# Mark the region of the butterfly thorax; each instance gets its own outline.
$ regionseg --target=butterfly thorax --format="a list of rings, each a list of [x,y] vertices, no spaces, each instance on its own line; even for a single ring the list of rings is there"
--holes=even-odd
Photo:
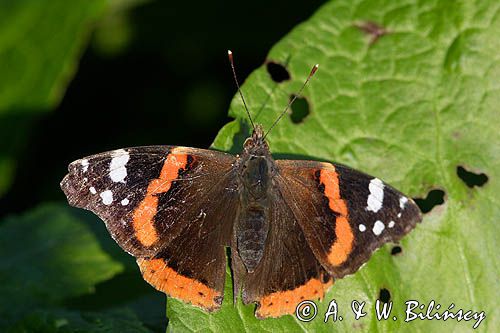
[[[257,125],[251,137],[246,140],[244,145],[244,149],[238,160],[237,166],[239,169],[240,207],[238,216],[235,225],[235,229],[238,253],[248,272],[253,272],[261,260],[264,253],[265,244],[269,229],[269,210],[271,197],[270,192],[272,184],[272,178],[275,171],[274,161],[270,153],[268,146],[263,137],[263,132],[261,127]]]

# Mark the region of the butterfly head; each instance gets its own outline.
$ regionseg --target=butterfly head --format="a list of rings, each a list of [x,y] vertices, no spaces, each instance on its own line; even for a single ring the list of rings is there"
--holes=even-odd
[[[264,137],[265,136],[263,128],[260,124],[256,124],[251,136],[251,137],[247,138],[244,144],[244,152],[252,156],[266,156],[270,154],[268,145]]]

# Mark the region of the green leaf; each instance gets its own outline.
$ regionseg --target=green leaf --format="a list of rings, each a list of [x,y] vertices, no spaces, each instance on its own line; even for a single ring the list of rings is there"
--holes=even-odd
[[[83,43],[88,37],[90,25],[105,9],[106,0],[80,0],[70,1],[58,0],[47,2],[42,2],[35,0],[22,0],[20,1],[1,1],[0,6],[0,69],[2,76],[0,83],[0,114],[49,110],[59,101],[69,80],[75,71]]]
[[[342,331],[458,331],[470,330],[476,321],[433,320],[405,322],[405,300],[416,300],[426,305],[432,299],[441,305],[441,314],[452,302],[457,309],[485,311],[486,318],[479,326],[479,331],[490,331],[500,327],[500,313],[498,309],[500,265],[498,256],[500,204],[498,197],[500,190],[500,134],[498,130],[500,97],[500,40],[497,33],[500,29],[500,4],[495,1],[358,1],[338,0],[326,4],[308,21],[300,25],[271,49],[267,60],[285,64],[292,80],[274,83],[264,65],[250,75],[243,87],[254,120],[268,128],[303,82],[314,64],[320,63],[319,70],[303,93],[309,104],[309,114],[299,123],[293,123],[287,115],[268,137],[271,150],[278,156],[288,155],[340,162],[381,178],[411,196],[425,198],[430,189],[439,188],[445,192],[445,202],[425,215],[423,222],[401,242],[402,254],[391,256],[391,245],[383,246],[356,274],[337,281],[320,304],[318,317],[309,323],[303,323],[291,316],[259,321],[253,317],[253,306],[232,305],[227,295],[222,311],[209,315],[177,301],[169,300],[168,311],[171,331],[223,331],[228,328],[280,332],[309,331],[321,332]],[[214,148],[235,152],[241,135],[248,135],[239,124],[248,124],[239,96],[235,96],[229,114],[238,119],[222,129],[214,144]],[[389,320],[377,322],[373,307],[381,288],[387,288],[395,307]],[[484,186],[469,188],[457,175],[457,166],[485,173],[490,179]],[[337,301],[343,321],[323,323],[326,307],[332,298]],[[355,321],[350,306],[353,299],[364,303],[367,316]],[[378,38],[365,31],[373,29],[377,23],[383,35]]]
[[[96,313],[92,312],[74,312],[62,310],[55,310],[51,311],[43,310],[37,311],[25,318],[9,330],[12,332],[78,332],[83,333],[87,332],[91,333],[106,332],[133,332],[146,333],[151,331],[144,326],[133,312],[125,309]]]
[[[123,269],[122,265],[111,259],[100,247],[95,237],[85,224],[70,213],[69,209],[54,205],[44,205],[25,215],[10,217],[0,223],[0,299],[0,328],[14,322],[22,316],[35,309],[56,306],[66,299],[88,293],[93,292],[95,285],[112,277]]]
[[[51,110],[57,105],[62,97],[68,83],[76,71],[78,61],[88,37],[93,22],[103,13],[107,5],[107,0],[55,0],[49,1],[27,0],[18,0],[14,1],[0,1],[0,71],[1,75],[0,86],[0,197],[7,190],[11,183],[15,169],[16,157],[25,145],[35,116]]]

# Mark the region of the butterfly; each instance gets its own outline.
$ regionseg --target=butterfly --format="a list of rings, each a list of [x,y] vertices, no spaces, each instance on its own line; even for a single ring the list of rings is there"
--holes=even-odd
[[[321,299],[334,280],[356,272],[370,257],[373,251],[388,242],[397,242],[421,221],[421,213],[414,201],[381,180],[337,163],[299,160],[275,160],[270,152],[265,133],[261,125],[255,125],[249,115],[254,131],[245,142],[242,151],[237,157],[220,151],[176,146],[151,146],[120,149],[82,158],[70,164],[61,186],[71,205],[92,211],[102,219],[111,235],[121,248],[136,258],[144,279],[159,291],[208,311],[220,309],[223,300],[227,256],[230,257],[235,296],[240,295],[245,304],[256,303],[255,315],[259,318],[276,317],[293,313],[302,300]],[[232,56],[229,52],[233,74],[247,112],[246,104],[236,78]],[[315,66],[297,96],[318,68]],[[279,121],[284,111],[271,128]]]

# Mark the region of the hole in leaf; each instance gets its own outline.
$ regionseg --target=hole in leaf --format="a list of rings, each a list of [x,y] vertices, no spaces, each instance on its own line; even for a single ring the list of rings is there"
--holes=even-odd
[[[419,198],[415,198],[414,200],[415,202],[419,207],[422,213],[427,213],[431,211],[434,207],[438,205],[442,205],[444,202],[444,198],[445,192],[441,190],[435,189],[430,191],[425,199]]]
[[[395,246],[391,249],[391,255],[396,256],[396,255],[400,255],[402,253],[402,249],[401,246],[397,245]]]
[[[482,173],[478,174],[467,170],[463,167],[458,165],[457,170],[457,174],[460,179],[470,188],[472,188],[475,186],[481,187],[482,186],[488,181],[488,177],[486,174]]]
[[[379,294],[379,300],[384,303],[388,303],[390,301],[391,297],[391,295],[388,289],[384,288],[381,288]]]
[[[272,62],[268,62],[266,68],[267,66],[267,70],[271,77],[274,82],[280,83],[287,80],[290,80],[290,75],[287,69],[282,65],[278,63]]]
[[[291,106],[291,113],[290,117],[293,123],[299,123],[303,121],[305,117],[309,115],[310,111],[309,110],[309,104],[306,98],[302,97],[298,97]],[[290,102],[295,96],[293,93],[290,97]]]

